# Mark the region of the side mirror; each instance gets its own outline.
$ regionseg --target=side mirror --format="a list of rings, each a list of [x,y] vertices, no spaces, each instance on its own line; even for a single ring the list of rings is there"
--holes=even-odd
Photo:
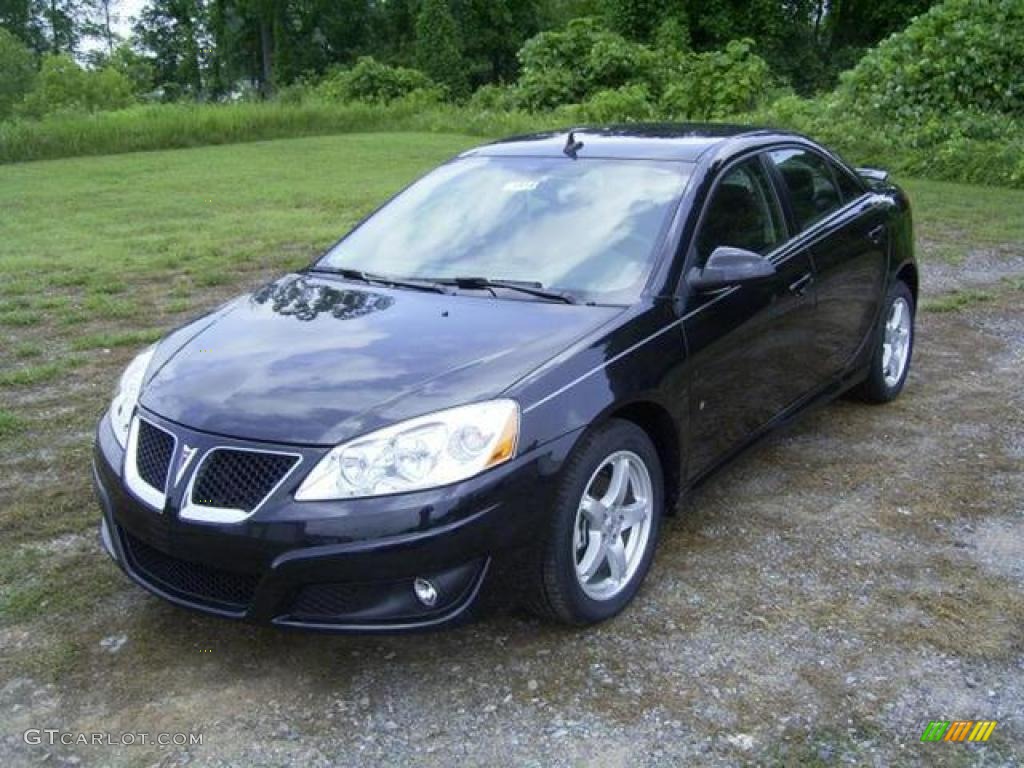
[[[774,277],[776,273],[774,264],[757,253],[743,249],[726,246],[719,246],[714,250],[703,268],[693,267],[687,275],[688,284],[696,291],[710,291],[733,285],[757,283]]]

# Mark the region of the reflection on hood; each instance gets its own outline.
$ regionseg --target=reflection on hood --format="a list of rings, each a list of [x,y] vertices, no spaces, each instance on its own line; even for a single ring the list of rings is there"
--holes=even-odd
[[[251,301],[260,305],[268,305],[276,314],[292,317],[305,322],[313,321],[322,313],[328,313],[336,319],[343,320],[355,319],[390,307],[394,301],[392,297],[363,290],[352,290],[338,289],[322,283],[310,283],[302,275],[269,284],[252,294]]]

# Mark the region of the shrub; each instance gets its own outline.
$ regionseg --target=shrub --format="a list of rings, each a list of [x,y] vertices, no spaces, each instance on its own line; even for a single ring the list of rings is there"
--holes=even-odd
[[[642,84],[633,84],[614,89],[599,91],[584,103],[582,111],[583,120],[602,123],[613,123],[649,120],[655,116],[654,108],[651,102],[648,88]]]
[[[771,73],[765,61],[754,53],[752,39],[733,40],[722,50],[684,56],[681,60],[680,71],[666,88],[660,104],[662,112],[668,117],[686,119],[720,119],[728,115],[755,109],[769,90],[772,82]]]
[[[388,103],[396,99],[401,98],[415,91],[432,87],[433,83],[426,75],[415,69],[391,66],[377,61],[371,57],[361,57],[351,69],[336,71],[324,79],[314,90],[319,95],[329,100],[338,102],[359,101],[369,103]]]
[[[851,111],[839,95],[831,94],[815,99],[787,96],[756,112],[734,117],[739,122],[766,124],[795,130],[809,135],[842,153],[851,162],[885,167],[903,173],[938,179],[1020,187],[1024,186],[1024,125],[1008,117],[965,112],[929,116],[917,125],[894,128],[891,123],[873,121]]]
[[[23,45],[20,40],[5,29],[0,26],[0,120],[7,118],[12,112],[14,108],[32,88],[36,75],[34,58],[30,50]]]
[[[907,28],[884,41],[866,55],[854,69],[843,76],[840,92],[847,107],[914,126],[930,114],[945,114],[955,110],[1024,116],[1024,3],[1019,0],[946,0],[915,19]]]
[[[492,84],[487,84],[479,88],[474,92],[467,105],[470,110],[477,111],[511,111],[519,108],[521,101],[521,96],[516,86],[504,86]]]
[[[148,58],[134,51],[126,42],[116,47],[103,66],[112,69],[123,75],[130,82],[132,92],[138,95],[147,94],[154,90],[155,72],[153,65]]]
[[[644,85],[651,91],[659,90],[658,56],[646,46],[628,41],[621,36],[604,28],[595,19],[583,18],[571,21],[564,30],[543,32],[527,41],[519,53],[522,70],[519,85],[523,105],[532,109],[548,109],[566,104],[584,102],[599,91],[635,84]]]
[[[38,117],[57,112],[92,112],[119,109],[131,104],[135,101],[131,81],[115,69],[85,70],[67,55],[52,55],[44,58],[35,89],[27,94],[17,109],[21,114],[31,117]]]

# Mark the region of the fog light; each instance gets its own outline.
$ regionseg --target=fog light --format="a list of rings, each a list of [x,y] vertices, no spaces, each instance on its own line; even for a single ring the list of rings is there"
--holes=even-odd
[[[436,588],[429,580],[419,577],[414,580],[414,591],[417,598],[425,607],[432,607],[436,604],[438,597],[438,593]]]

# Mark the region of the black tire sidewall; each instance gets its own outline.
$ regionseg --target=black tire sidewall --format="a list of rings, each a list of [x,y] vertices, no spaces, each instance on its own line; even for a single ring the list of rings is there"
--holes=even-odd
[[[656,548],[664,504],[664,489],[663,472],[656,449],[647,434],[633,423],[619,420],[609,421],[588,437],[571,459],[558,494],[552,534],[549,541],[547,570],[549,593],[554,607],[562,619],[576,624],[587,624],[605,620],[619,613],[634,597],[649,570]],[[608,456],[620,450],[632,451],[643,460],[650,475],[652,485],[653,507],[650,533],[642,560],[628,585],[614,597],[607,600],[595,600],[584,592],[576,577],[573,545],[577,508],[592,475]]]

